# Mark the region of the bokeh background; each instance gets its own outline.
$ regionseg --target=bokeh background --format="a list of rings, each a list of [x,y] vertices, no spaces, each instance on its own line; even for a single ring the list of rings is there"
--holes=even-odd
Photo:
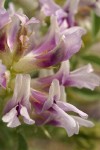
[[[88,114],[89,114],[90,121],[91,119],[95,124],[96,125],[92,128],[86,128],[84,127],[80,129],[80,133],[69,138],[66,133],[67,132],[63,129],[49,126],[38,127],[34,126],[23,125],[18,127],[19,128],[13,129],[7,128],[5,124],[1,121],[0,122],[0,150],[100,150],[100,87],[99,87],[92,91],[85,89],[70,88],[66,89],[66,90],[68,97],[68,102],[72,103],[73,104]],[[91,10],[86,6],[84,7],[79,8],[78,13],[76,16],[76,20],[78,24],[79,25],[84,27],[87,31],[86,35],[83,38],[83,45],[80,51],[75,55],[71,58],[71,70],[72,70],[79,67],[84,65],[90,63],[92,64],[95,71],[99,76],[100,74],[100,17],[96,16],[96,15],[93,10]],[[15,4],[16,8],[17,9],[21,7],[29,18],[37,14],[39,7],[37,1],[39,0],[6,0],[5,7],[6,8],[8,8],[9,3],[12,2]],[[55,1],[61,5],[63,4],[64,0],[57,0]],[[47,31],[43,28],[43,33]],[[2,105],[2,101],[1,100],[0,105]]]

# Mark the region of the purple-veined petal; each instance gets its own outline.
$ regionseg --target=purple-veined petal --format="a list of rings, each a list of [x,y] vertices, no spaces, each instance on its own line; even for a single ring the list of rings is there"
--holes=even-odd
[[[34,109],[36,114],[41,114],[43,106],[44,105],[40,103],[35,101],[31,101],[32,106]]]
[[[47,94],[36,90],[31,89],[31,97],[33,100],[34,101],[38,102],[42,104],[44,104],[44,102],[45,102],[47,98]]]
[[[70,29],[68,29],[60,33],[60,31],[59,27],[57,23],[57,20],[54,15],[53,17],[52,15],[51,20],[53,21],[54,19],[54,25],[53,22],[52,23],[52,27],[49,36],[45,42],[37,49],[33,51],[27,55],[20,59],[18,63],[14,64],[13,69],[19,71],[25,69],[31,68],[31,71],[34,67],[36,68],[38,66],[40,68],[48,67],[56,64],[62,61],[67,60],[74,54],[79,51],[80,48],[82,43],[81,37],[84,33],[85,32],[82,28],[78,27],[74,27]],[[56,29],[56,30],[53,29],[57,28]],[[54,27],[56,28],[53,28]]]
[[[37,114],[40,114],[42,111],[43,105],[47,99],[47,94],[46,94],[42,92],[31,89],[31,94],[30,101],[35,110]]]
[[[36,60],[36,65],[39,67],[43,68],[44,67],[48,67],[54,65],[58,63],[64,59],[66,58],[64,58],[65,56],[65,52],[66,54],[63,40],[63,38],[62,38],[58,45],[53,49],[51,50],[47,53],[46,52],[42,54],[42,53],[35,57],[37,61]]]
[[[43,53],[43,55],[39,54],[41,55],[36,56],[37,60],[39,60],[39,61],[38,65],[42,67],[48,67],[52,65],[56,64],[62,61],[67,60],[72,57],[72,55],[79,51],[80,47],[81,49],[82,42],[81,37],[84,33],[85,35],[85,30],[83,28],[77,27],[73,27],[71,28],[66,30],[61,33],[60,34],[59,29],[56,30],[55,41],[55,46],[53,50],[49,50],[49,52],[47,51],[48,53],[47,54]]]
[[[46,51],[47,49],[47,52],[54,48],[56,43],[55,40],[55,35],[56,31],[60,30],[59,29],[58,20],[57,22],[57,17],[53,15],[52,15],[50,19],[51,25],[49,31],[44,40],[43,44],[40,45],[34,52],[34,54],[42,53]]]
[[[37,60],[36,65],[39,67],[48,67],[56,64],[60,62],[68,59],[75,53],[79,50],[79,46],[77,46],[71,47],[71,44],[67,46],[65,43],[65,36],[62,36],[59,42],[55,48],[51,50],[47,53],[40,54],[35,57]]]

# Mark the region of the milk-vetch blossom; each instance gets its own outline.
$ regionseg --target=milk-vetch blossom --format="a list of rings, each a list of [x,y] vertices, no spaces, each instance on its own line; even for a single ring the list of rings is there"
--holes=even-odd
[[[16,127],[20,125],[21,124],[19,120],[19,116],[22,116],[25,123],[28,124],[33,124],[36,122],[30,118],[29,113],[31,109],[31,106],[29,101],[30,93],[30,76],[28,75],[24,75],[18,74],[16,78],[15,83],[14,93],[11,99],[12,100],[9,100],[5,107],[4,112],[4,114],[2,120],[7,123],[7,126],[10,127]]]
[[[46,88],[50,87],[51,82],[55,79],[59,80],[60,85],[66,86],[67,87],[71,86],[72,87],[83,88],[87,88],[93,90],[94,90],[94,89],[98,84],[98,87],[100,83],[100,79],[99,76],[94,73],[93,74],[93,69],[91,65],[91,64],[86,65],[77,69],[73,71],[70,71],[70,64],[68,59],[67,61],[63,61],[61,64],[60,68],[59,69],[55,74],[53,71],[54,70],[41,70],[41,74],[42,74],[39,78],[33,79],[32,78],[32,82],[31,85],[34,86],[34,84],[36,88],[39,88],[42,83],[43,85],[42,89],[48,89]],[[46,76],[42,75],[45,73]],[[48,75],[48,76],[46,75],[47,73]]]
[[[83,88],[87,88],[93,91],[95,87],[100,85],[100,78],[94,73],[91,64],[86,65],[77,69],[73,71],[70,71],[70,59],[79,51],[82,46],[82,37],[86,34],[86,30],[79,26],[75,19],[75,16],[78,11],[78,6],[80,6],[79,0],[76,1],[68,0],[65,3],[62,7],[56,3],[52,0],[39,0],[40,12],[39,12],[41,17],[41,12],[44,13],[45,17],[41,19],[39,19],[38,15],[30,18],[25,15],[23,9],[16,10],[12,3],[7,10],[4,7],[4,1],[0,0],[0,87],[4,91],[0,93],[4,99],[4,109],[2,119],[3,122],[7,123],[7,126],[12,128],[21,125],[22,122],[29,124],[43,125],[47,124],[56,126],[64,128],[67,132],[69,137],[74,134],[78,134],[80,126],[90,127],[94,126],[92,122],[87,120],[88,115],[77,108],[73,105],[66,101],[66,92],[65,88],[72,87]],[[45,19],[46,16],[49,16],[48,21],[47,31],[43,34],[41,27],[43,27],[43,23],[46,24]],[[70,111],[75,113],[78,115],[69,115],[68,112]]]
[[[88,115],[85,113],[81,111],[71,104],[66,102],[66,95],[64,86],[60,86],[59,83],[60,82],[56,79],[54,79],[50,87],[48,96],[44,94],[43,96],[40,91],[31,90],[31,94],[32,98],[31,102],[35,109],[37,113],[37,114],[41,115],[43,119],[40,120],[42,120],[41,123],[44,124],[52,124],[56,126],[65,128],[68,134],[68,136],[72,136],[74,134],[78,134],[80,125],[81,126],[92,127],[93,125],[93,123],[87,120]],[[68,115],[68,111],[69,113],[71,111],[76,113],[81,117],[76,116]],[[44,114],[46,114],[46,118],[45,116]]]

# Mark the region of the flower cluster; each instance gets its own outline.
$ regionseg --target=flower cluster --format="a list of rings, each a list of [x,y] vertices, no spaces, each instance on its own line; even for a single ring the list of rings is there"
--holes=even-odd
[[[78,26],[75,20],[75,15],[78,10],[78,6],[81,7],[82,3],[78,0],[68,0],[62,8],[58,5],[52,0],[39,0],[40,12],[41,19],[33,17],[29,19],[24,13],[22,9],[16,11],[12,3],[7,10],[4,8],[4,4],[3,0],[0,0],[0,68],[0,85],[1,92],[6,93],[4,98],[5,106],[3,112],[2,120],[7,123],[7,126],[12,128],[18,126],[22,123],[22,119],[26,124],[31,124],[42,125],[49,124],[55,126],[64,128],[67,132],[69,137],[74,134],[78,134],[80,126],[90,127],[94,126],[92,122],[87,120],[88,115],[66,101],[67,97],[66,96],[65,88],[72,87],[83,88],[87,88],[92,90],[100,84],[100,80],[98,76],[93,73],[93,69],[91,64],[84,66],[73,71],[70,71],[70,59],[73,55],[79,51],[82,45],[82,36],[87,32],[82,27]],[[50,25],[47,32],[42,35],[41,30],[41,26],[45,25],[45,18],[48,16],[50,19]],[[99,0],[92,4],[88,4],[94,8],[97,14],[100,14],[98,10],[98,6]],[[76,113],[76,116],[68,114],[69,111]],[[56,72],[54,68],[59,65],[60,66]]]

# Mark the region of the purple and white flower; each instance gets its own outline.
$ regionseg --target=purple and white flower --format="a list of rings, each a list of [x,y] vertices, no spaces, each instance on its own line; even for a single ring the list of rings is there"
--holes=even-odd
[[[14,93],[10,101],[8,101],[4,110],[4,114],[2,118],[3,122],[6,122],[8,127],[12,127],[11,128],[19,126],[22,123],[19,121],[19,117],[22,116],[25,123],[28,124],[33,124],[36,122],[30,118],[29,114],[31,107],[29,100],[30,96],[30,76],[28,75],[22,75],[20,74],[16,76],[16,80],[15,84]]]
[[[50,87],[49,91],[49,95],[47,96],[46,97],[44,93],[44,95],[39,92],[32,90],[31,93],[32,98],[31,102],[35,109],[37,114],[39,114],[44,117],[42,124],[52,124],[56,126],[65,128],[68,134],[68,136],[72,136],[74,134],[78,134],[80,125],[81,126],[92,127],[93,125],[93,123],[92,122],[87,120],[88,115],[85,113],[81,111],[74,106],[67,102],[66,101],[66,94],[64,86],[60,86],[58,80],[54,79]],[[70,111],[77,113],[80,117],[69,115],[68,114],[69,110]]]
[[[69,137],[74,134],[78,134],[80,126],[92,127],[93,123],[87,120],[88,115],[66,101],[66,95],[65,88],[70,86],[80,88],[87,88],[93,90],[95,87],[100,85],[100,79],[97,75],[93,73],[93,67],[89,64],[73,71],[70,71],[70,66],[69,62],[71,57],[79,51],[82,45],[82,37],[86,32],[86,30],[79,26],[75,26],[79,23],[75,20],[75,16],[78,11],[78,6],[80,6],[80,0],[67,0],[64,6],[62,7],[53,0],[39,0],[40,12],[40,16],[38,12],[39,9],[36,10],[36,14],[37,18],[41,16],[41,11],[45,16],[49,16],[48,18],[36,19],[35,17],[29,18],[24,14],[22,9],[17,10],[11,2],[10,7],[6,10],[4,7],[4,1],[0,0],[0,69],[0,82],[1,93],[7,102],[4,108],[3,116],[2,118],[3,122],[7,123],[7,126],[12,128],[21,125],[22,119],[25,124],[32,124],[41,125],[48,124],[53,125],[64,128],[67,132]],[[87,5],[94,9],[97,14],[99,14],[99,0]],[[46,24],[47,30],[46,32],[42,31],[41,27],[44,27]],[[68,114],[69,111],[76,113],[76,116]],[[54,69],[54,67],[59,67],[60,64],[60,69]],[[13,95],[10,99],[7,98]]]
[[[58,63],[62,61],[67,60],[73,56],[71,55],[73,55],[78,52],[81,47],[82,43],[82,39],[81,38],[86,32],[83,28],[79,27],[73,27],[69,29],[63,30],[59,27],[56,16],[52,16],[51,19],[51,26],[50,31],[46,36],[44,40],[45,40],[36,50],[36,48],[30,51],[31,52],[21,58],[18,62],[19,63],[15,63],[13,67],[15,71],[16,70],[21,71],[22,68],[27,69],[27,65],[29,68],[30,64],[32,68],[45,68],[49,67]],[[24,66],[25,64],[25,68]],[[33,67],[32,66],[33,64]]]
[[[42,77],[41,75],[39,78],[35,79],[32,80],[31,86],[35,85],[36,88],[40,88],[39,87],[46,90],[46,89],[50,87],[51,82],[55,79],[59,80],[60,85],[62,85],[68,87],[68,86],[80,88],[87,88],[92,90],[96,89],[94,88],[100,85],[100,80],[99,76],[94,73],[93,74],[93,69],[91,65],[92,64],[89,64],[73,71],[70,71],[70,67],[69,60],[62,62],[61,65],[60,69],[54,74],[53,70],[41,70]],[[45,73],[49,75],[44,76]],[[41,85],[41,84],[43,84],[42,88]]]

